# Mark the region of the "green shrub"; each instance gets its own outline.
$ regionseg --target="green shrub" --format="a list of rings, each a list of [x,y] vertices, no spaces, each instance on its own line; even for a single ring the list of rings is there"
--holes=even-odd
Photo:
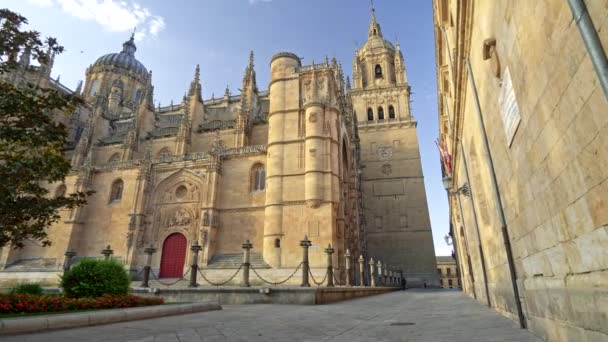
[[[42,295],[43,291],[42,287],[38,284],[28,283],[23,283],[25,284],[20,284],[16,286],[11,289],[10,294],[23,294],[38,295]]]
[[[126,295],[129,289],[130,283],[128,274],[121,264],[113,260],[101,260],[85,259],[73,267],[62,276],[60,285],[63,289],[66,296],[71,298],[98,297],[106,295]]]

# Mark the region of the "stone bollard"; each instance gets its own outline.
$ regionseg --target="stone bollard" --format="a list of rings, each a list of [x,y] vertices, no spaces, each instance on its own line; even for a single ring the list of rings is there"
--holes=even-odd
[[[373,258],[374,257],[371,257],[369,262],[370,270],[370,286],[372,287],[376,287],[375,267],[375,262]]]
[[[152,244],[150,246],[144,249],[144,253],[147,255],[146,259],[146,263],[144,267],[143,279],[142,282],[141,287],[149,287],[149,279],[151,267],[151,263],[152,255],[156,252],[156,248],[154,248]]]
[[[364,257],[361,255],[360,254],[359,261],[359,270],[360,286],[365,286],[365,282],[364,261]]]
[[[377,265],[378,282],[378,286],[383,286],[384,282],[383,281],[382,264],[380,260],[378,260]]]
[[[244,250],[243,265],[243,275],[241,287],[249,287],[251,286],[249,281],[250,259],[250,249],[252,249],[253,245],[251,244],[249,240],[248,240],[241,246]]]
[[[66,272],[70,269],[73,257],[77,254],[73,249],[68,249],[64,254],[65,257],[63,267],[63,271]]]
[[[330,243],[325,250],[325,253],[326,251],[328,257],[327,262],[327,286],[325,287],[334,287],[333,270],[333,263],[332,256],[335,250],[332,247]]]
[[[110,256],[113,255],[113,250],[112,250],[110,245],[107,245],[106,249],[102,250],[101,253],[104,256],[105,260],[109,260]]]
[[[310,287],[309,280],[309,257],[308,250],[311,245],[311,241],[310,240],[309,241],[307,236],[305,236],[304,240],[300,240],[300,245],[303,249],[302,275],[302,280],[301,287]]]
[[[353,284],[351,277],[351,255],[349,250],[347,249],[344,256],[345,256],[346,279],[346,286],[352,286]]]
[[[198,286],[197,282],[198,262],[198,257],[199,251],[203,248],[197,243],[199,242],[195,240],[194,245],[191,246],[192,256],[190,275],[190,282],[188,287],[196,287]]]

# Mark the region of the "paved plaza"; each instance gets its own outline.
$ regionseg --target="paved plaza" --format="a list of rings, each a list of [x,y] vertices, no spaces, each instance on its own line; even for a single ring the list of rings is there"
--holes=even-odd
[[[3,342],[50,341],[181,341],[349,341],[422,341],[437,342],[446,341],[455,342],[492,341],[535,342],[540,340],[525,330],[519,329],[515,323],[458,292],[449,290],[409,290],[328,305],[312,306],[282,305],[229,305],[218,311],[122,323],[100,326],[2,338]]]

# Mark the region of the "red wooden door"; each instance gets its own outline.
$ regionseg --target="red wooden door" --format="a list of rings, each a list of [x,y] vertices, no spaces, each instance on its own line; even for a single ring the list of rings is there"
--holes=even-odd
[[[162,252],[159,278],[181,278],[183,275],[183,271],[185,260],[187,244],[187,240],[185,236],[179,233],[174,233],[167,237],[164,242]]]

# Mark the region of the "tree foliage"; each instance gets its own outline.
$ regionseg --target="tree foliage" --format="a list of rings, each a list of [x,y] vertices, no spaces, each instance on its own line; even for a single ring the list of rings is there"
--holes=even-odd
[[[63,49],[54,38],[47,38],[43,43],[38,32],[21,30],[22,25],[27,24],[27,19],[7,9],[0,9],[0,247],[6,246],[23,247],[26,240],[38,240],[45,246],[50,245],[46,230],[52,224],[60,219],[59,210],[63,208],[71,209],[85,204],[87,194],[80,192],[69,194],[62,194],[58,197],[50,196],[44,184],[62,182],[70,170],[70,164],[65,158],[63,153],[67,140],[68,132],[65,126],[55,120],[57,115],[64,115],[75,110],[76,106],[83,103],[79,97],[51,89],[42,89],[36,85],[16,86],[2,78],[18,67],[18,53],[30,50],[32,58],[42,64],[47,63],[51,54],[61,53]]]

